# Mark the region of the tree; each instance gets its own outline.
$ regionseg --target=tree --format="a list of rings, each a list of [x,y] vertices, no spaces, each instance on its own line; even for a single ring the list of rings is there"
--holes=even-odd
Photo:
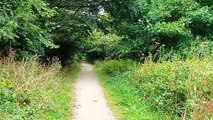
[[[111,0],[103,4],[107,17],[101,17],[98,23],[102,30],[107,34],[111,32],[116,32],[117,35],[122,36],[122,40],[121,38],[123,48],[127,47],[132,49],[128,49],[127,52],[118,54],[118,58],[121,56],[128,56],[127,58],[142,60],[151,53],[154,54],[163,46],[168,50],[174,49],[177,50],[179,49],[181,45],[187,46],[188,42],[194,41],[197,36],[200,36],[201,39],[212,39],[213,33],[212,34],[213,23],[212,25],[213,13],[211,6],[212,6],[210,1],[180,0],[127,0],[115,1]]]
[[[47,48],[51,48],[56,47],[53,43],[51,33],[50,35],[51,28],[50,30],[49,25],[52,23],[48,20],[53,16],[54,16],[55,12],[53,9],[49,8],[45,2],[41,0],[36,1],[32,0],[18,0],[16,1],[12,0],[9,0],[5,1],[1,1],[0,4],[0,22],[0,49],[3,51],[7,51],[11,48],[17,51],[18,52],[20,57],[22,57],[27,56],[31,54],[35,55],[44,55],[44,50],[47,46]]]

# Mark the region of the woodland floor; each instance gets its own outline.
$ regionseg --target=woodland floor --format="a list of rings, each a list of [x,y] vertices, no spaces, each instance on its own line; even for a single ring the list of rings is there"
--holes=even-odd
[[[84,63],[82,63],[81,66],[81,72],[78,77],[75,84],[75,94],[74,113],[74,120],[115,120],[115,118],[112,112],[107,104],[102,87],[101,86],[97,76],[96,73],[95,73],[92,65]]]

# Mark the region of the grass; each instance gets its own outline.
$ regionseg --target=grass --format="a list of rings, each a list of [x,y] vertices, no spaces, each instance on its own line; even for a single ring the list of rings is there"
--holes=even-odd
[[[213,74],[213,59],[208,57],[209,58],[197,59],[187,59],[184,61],[176,60],[178,61],[166,61],[154,63],[155,62],[148,62],[142,65],[136,70],[134,72],[134,80],[132,83],[140,92],[141,97],[148,102],[152,104],[153,111],[161,111],[170,116],[170,119],[193,119],[193,120],[197,119],[201,120],[202,119],[213,119],[213,109],[206,106],[211,106],[213,102],[213,78],[212,80]]]
[[[44,110],[49,109],[50,103],[50,97],[55,93],[53,88],[57,88],[59,83],[61,79],[60,71],[60,67],[59,63],[55,63],[50,66],[43,66],[33,58],[26,61],[17,61],[14,59],[14,55],[11,54],[8,58],[2,59],[0,61],[0,116],[7,120],[11,120],[15,119],[19,120],[26,119],[31,119],[40,118],[40,115]]]
[[[48,120],[68,120],[72,118],[72,107],[73,93],[73,84],[72,84],[75,79],[76,79],[78,74],[80,70],[80,65],[78,64],[73,64],[72,67],[68,67],[63,71],[64,73],[64,77],[60,84],[60,86],[55,93],[52,98],[54,105],[53,109],[48,111],[43,115],[43,119]]]
[[[138,91],[132,86],[130,82],[132,78],[132,74],[130,72],[126,72],[114,77],[107,76],[107,75],[100,71],[99,71],[97,67],[96,68],[97,72],[99,77],[100,77],[102,85],[104,86],[105,93],[110,105],[118,120],[165,120],[165,116],[160,113],[154,113],[150,111],[149,112],[148,105],[144,102],[142,101],[139,95],[137,95]]]
[[[127,64],[126,68],[130,65],[121,60],[122,65],[116,64],[120,61],[112,61],[96,62],[96,70],[98,74],[101,79],[102,84],[105,88],[106,95],[108,100],[116,115],[119,120],[189,120],[209,120],[213,118],[213,111],[212,107],[213,103],[213,83],[212,79],[213,73],[212,62],[213,58],[208,57],[201,59],[187,59],[184,61],[180,60],[174,61],[169,61],[157,62],[147,61],[146,63],[137,65],[129,69],[121,69],[117,69],[117,67],[124,68]]]
[[[32,119],[41,120],[39,119],[46,120],[59,120],[70,119],[72,115],[72,87],[72,82],[76,77],[80,69],[80,64],[73,64],[72,67],[68,67],[62,71],[59,63],[55,62],[52,65],[48,66],[41,65],[37,60],[33,58],[26,61],[15,61],[13,54],[7,58],[0,60],[0,116],[6,120],[17,120]]]

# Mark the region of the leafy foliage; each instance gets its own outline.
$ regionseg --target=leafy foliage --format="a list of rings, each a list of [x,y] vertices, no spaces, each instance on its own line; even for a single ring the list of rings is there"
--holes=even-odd
[[[10,0],[8,1],[1,1],[0,4],[0,14],[1,18],[0,29],[0,37],[1,47],[0,45],[1,50],[9,50],[9,48],[13,48],[19,52],[20,52],[20,55],[30,54],[34,54],[43,55],[44,53],[44,48],[47,47],[55,47],[51,38],[51,36],[49,26],[52,23],[48,20],[56,13],[52,9],[48,8],[47,4],[41,0],[37,1],[32,0],[24,1],[21,0],[17,1]]]
[[[102,62],[99,63],[98,61],[96,64],[97,67],[99,67],[99,71],[103,72],[106,75],[111,76],[115,76],[124,72],[132,70],[133,68],[137,66],[137,64],[132,61],[116,60],[110,60],[112,61]],[[100,66],[101,64],[101,68]]]
[[[133,110],[128,111],[128,109],[131,109],[132,101],[139,101],[143,103],[147,111],[151,111],[155,113],[162,114],[168,119],[208,119],[212,119],[212,113],[213,109],[207,106],[212,106],[212,101],[213,95],[212,91],[213,86],[212,75],[212,58],[207,57],[202,60],[198,59],[188,59],[184,61],[179,60],[170,62],[168,61],[164,61],[156,63],[148,61],[144,64],[138,65],[138,67],[133,67],[133,69],[123,69],[119,70],[118,67],[113,67],[123,63],[123,61],[113,61],[99,62],[95,65],[98,72],[103,77],[104,83],[110,91],[106,91],[110,94],[112,93],[118,95],[122,94],[118,100],[116,98],[114,101],[120,101],[115,105],[121,107],[122,110],[123,106],[128,112],[121,116],[127,116],[131,118],[128,118],[133,120],[134,116],[128,116]],[[132,114],[136,114],[141,109],[137,107],[141,105],[136,102],[133,106],[136,105],[136,112]],[[129,64],[126,63],[127,66],[121,68],[132,67],[131,63]],[[152,118],[155,119],[162,119],[162,116],[158,118]],[[149,116],[148,112],[147,114],[142,116]],[[123,100],[123,96],[125,96],[125,100]],[[138,100],[130,100],[134,98]],[[110,96],[113,98],[113,95]],[[127,88],[124,86],[128,86]]]
[[[28,60],[25,62],[13,62],[15,61],[0,62],[1,69],[0,80],[0,113],[1,115],[10,117],[15,114],[21,116],[14,116],[19,119],[23,119],[32,115],[42,108],[44,102],[38,105],[39,101],[37,96],[35,102],[31,97],[31,93],[36,93],[32,90],[45,91],[56,83],[50,80],[55,80],[55,74],[60,68],[51,65],[57,56],[63,66],[72,63],[76,53],[85,54],[91,60],[129,59],[139,61],[145,63],[142,67],[134,71],[135,63],[130,61],[121,60],[99,63],[101,71],[107,76],[113,76],[113,80],[122,79],[130,74],[136,77],[131,84],[128,80],[128,85],[132,85],[131,95],[134,96],[133,92],[143,99],[147,104],[151,104],[151,109],[155,111],[160,111],[165,113],[172,112],[168,115],[172,118],[178,118],[182,117],[189,118],[204,118],[209,115],[200,113],[208,113],[204,108],[209,105],[212,98],[212,83],[211,79],[212,75],[212,59],[210,55],[212,54],[213,24],[213,8],[212,0],[121,0],[117,1],[113,0],[21,0],[4,0],[0,2],[0,59],[7,57],[10,49],[15,50],[17,58]],[[31,56],[39,56],[39,60],[49,63],[49,68],[44,69],[39,63],[30,60]],[[46,72],[49,76],[43,78],[50,81],[41,81],[42,84],[45,83],[41,90],[36,89],[40,82],[35,80]],[[148,55],[153,55],[152,60],[158,63],[146,62]],[[32,83],[36,83],[33,88],[28,81],[34,80]],[[132,71],[133,73],[124,74],[126,71]],[[193,49],[189,48],[193,45]],[[17,73],[21,71],[24,73]],[[11,83],[17,83],[17,85]]]
[[[212,6],[209,1],[181,0],[142,0],[135,0],[133,1],[109,1],[104,4],[103,5],[105,9],[105,15],[99,19],[98,23],[101,29],[106,33],[115,33],[122,37],[119,41],[122,43],[124,43],[120,49],[130,48],[125,52],[121,52],[115,48],[111,48],[116,54],[111,58],[128,58],[140,60],[144,61],[146,57],[150,54],[156,54],[159,49],[164,45],[166,49],[170,50],[172,49],[179,50],[182,44],[185,46],[189,44],[183,44],[190,42],[195,41],[196,37],[200,37],[204,40],[212,40],[212,22],[213,16],[211,6]],[[108,58],[111,56],[105,56]]]
[[[96,70],[98,74],[101,79],[101,81],[105,88],[107,90],[106,95],[109,100],[109,104],[111,105],[112,109],[117,117],[122,120],[131,120],[144,119],[159,120],[163,120],[167,117],[160,113],[150,111],[147,104],[144,103],[146,102],[140,99],[141,98],[139,94],[138,93],[137,95],[138,91],[135,87],[131,85],[131,81],[134,76],[131,72],[126,71],[121,73],[116,74],[115,76],[107,75],[102,67],[102,64],[107,64],[107,62],[100,62],[96,64]]]
[[[106,34],[106,35],[102,32],[98,31],[94,30],[96,31],[93,31],[92,35],[90,36],[86,42],[85,47],[87,49],[88,59],[104,59],[108,57],[109,57],[113,58],[111,57],[115,56],[114,53],[116,53],[116,46],[118,46],[118,42],[121,38],[118,36],[114,34]]]
[[[26,62],[27,61],[18,62],[14,61],[14,57],[11,57],[0,61],[0,68],[1,66],[0,73],[0,114],[2,118],[7,119],[15,119],[19,120],[30,119],[38,119],[44,111],[51,109],[54,104],[51,102],[51,98],[54,93],[58,87],[59,85],[59,81],[61,80],[61,76],[59,74],[60,70],[60,66],[58,63],[54,63],[51,67],[45,68],[33,59],[30,60]]]
[[[134,83],[141,91],[141,96],[146,100],[150,102],[153,106],[154,110],[160,110],[165,111],[170,114],[173,114],[179,116],[185,116],[192,117],[194,112],[197,107],[201,107],[205,102],[211,101],[212,97],[212,93],[210,92],[212,87],[211,75],[210,71],[213,71],[208,68],[212,65],[205,63],[211,63],[207,60],[199,61],[189,61],[183,62],[172,62],[174,63],[167,62],[154,64],[150,63],[144,65],[136,71],[136,75]],[[210,73],[210,74],[205,74],[201,71],[205,71],[205,73]],[[201,84],[202,81],[202,86]]]

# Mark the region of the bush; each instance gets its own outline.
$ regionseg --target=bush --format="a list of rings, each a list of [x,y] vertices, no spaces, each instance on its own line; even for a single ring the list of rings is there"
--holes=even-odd
[[[43,111],[50,108],[52,104],[51,99],[51,97],[54,92],[54,91],[59,85],[58,83],[61,78],[58,74],[60,71],[60,66],[57,62],[52,65],[53,66],[45,67],[36,62],[36,59],[30,59],[27,61],[22,61],[20,62],[14,61],[14,57],[9,57],[9,58],[2,60],[0,60],[0,115],[2,118],[10,120],[11,119],[21,120],[26,119],[37,119]]]
[[[116,56],[116,48],[118,45],[118,41],[122,38],[114,34],[105,34],[102,32],[95,30],[94,30],[92,34],[88,39],[85,44],[86,45],[85,47],[87,51],[87,56],[89,60],[95,60],[99,59],[104,60]]]
[[[27,93],[24,93],[17,91],[16,90],[14,86],[13,86],[11,81],[6,79],[3,77],[1,77],[0,80],[0,115],[4,117],[4,119],[20,119],[31,118],[35,117],[34,115],[40,111],[42,111],[40,107],[36,106],[33,100],[34,99],[29,96],[31,94]]]
[[[132,61],[116,60],[110,60],[112,61],[98,62],[96,63],[96,67],[97,67],[99,71],[101,71],[105,74],[109,76],[114,76],[119,74],[125,72],[129,71],[136,67],[137,65],[136,63]]]
[[[213,109],[211,108],[207,110],[203,105],[207,106],[212,104],[213,94],[213,78],[212,80],[213,74],[213,63],[212,59],[196,60],[189,60],[183,61],[175,61],[171,62],[165,61],[161,63],[154,63],[150,62],[146,63],[139,68],[135,72],[135,76],[133,81],[133,85],[137,87],[139,90],[142,98],[146,101],[152,105],[152,109],[156,111],[162,111],[174,117],[172,119],[178,116],[183,118],[190,119],[204,118],[213,113]]]

